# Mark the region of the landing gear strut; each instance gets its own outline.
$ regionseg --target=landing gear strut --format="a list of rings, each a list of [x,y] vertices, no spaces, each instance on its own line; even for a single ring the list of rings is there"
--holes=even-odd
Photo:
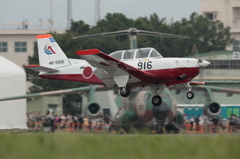
[[[186,87],[188,87],[188,91],[189,90],[186,95],[188,99],[193,99],[194,97],[194,93],[191,91],[192,89],[191,85],[188,83],[187,83]]]
[[[152,104],[155,106],[160,106],[162,103],[162,99],[160,95],[161,95],[164,90],[164,88],[167,86],[164,84],[160,84],[158,85],[159,84],[156,85],[152,87],[151,86],[151,90],[154,95],[152,99]]]
[[[123,97],[128,97],[129,96],[131,92],[130,88],[126,86],[127,87],[121,87],[120,90],[120,95]]]

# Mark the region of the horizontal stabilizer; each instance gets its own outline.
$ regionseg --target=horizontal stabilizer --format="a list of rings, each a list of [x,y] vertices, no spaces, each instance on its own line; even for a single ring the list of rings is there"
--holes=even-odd
[[[26,65],[28,66],[23,66],[25,67],[38,72],[58,72],[59,70],[51,68],[38,65]]]
[[[101,51],[97,49],[90,49],[88,50],[82,50],[76,51],[76,54],[79,55],[88,55],[100,53]]]

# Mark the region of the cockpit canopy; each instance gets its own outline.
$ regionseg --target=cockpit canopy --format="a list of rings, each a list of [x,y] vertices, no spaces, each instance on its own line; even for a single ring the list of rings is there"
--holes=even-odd
[[[142,58],[163,58],[160,53],[153,48],[138,48],[140,49],[127,50],[123,50],[114,52],[108,55],[115,58],[119,60],[137,59]]]

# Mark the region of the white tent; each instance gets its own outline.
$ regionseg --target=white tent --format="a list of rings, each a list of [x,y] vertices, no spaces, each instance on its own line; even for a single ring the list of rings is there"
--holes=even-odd
[[[26,75],[24,70],[23,69],[12,62],[8,60],[1,56],[0,57],[0,98],[11,97],[15,96],[24,95],[26,94]],[[26,99],[19,99],[21,100],[4,101],[0,101],[0,129],[27,129],[26,122]]]

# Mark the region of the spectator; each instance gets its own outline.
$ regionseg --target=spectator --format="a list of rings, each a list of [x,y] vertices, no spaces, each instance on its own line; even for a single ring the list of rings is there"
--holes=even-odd
[[[106,113],[104,117],[105,127],[106,131],[109,131],[109,125],[110,119],[108,115]]]
[[[225,128],[224,122],[221,115],[218,120],[219,127],[220,127],[223,131]]]
[[[84,131],[87,131],[89,123],[87,116],[86,118],[85,116],[83,120],[84,122],[84,129],[83,127]]]
[[[78,124],[78,117],[79,116],[75,115],[73,116],[74,128],[76,130],[77,130]]]
[[[99,116],[96,120],[96,124],[98,132],[99,131],[101,131],[101,117]]]
[[[238,115],[236,115],[235,120],[235,121],[237,132],[240,128],[240,119]]]
[[[78,119],[80,126],[79,124],[79,129],[82,130],[82,126],[84,122],[83,118],[81,114],[78,115]]]
[[[230,114],[232,115],[228,118],[229,122],[229,132],[232,131],[233,132],[234,131],[235,121],[234,114]]]
[[[31,126],[32,128],[36,128],[37,123],[35,122],[37,122],[36,118],[36,114],[34,110],[31,114],[30,118]]]
[[[55,129],[57,129],[59,126],[59,122],[60,118],[56,113],[54,121],[55,125]]]
[[[88,129],[91,130],[92,124],[92,119],[89,119],[88,122]]]
[[[213,127],[213,129],[212,127],[213,132],[217,132],[218,121],[218,117],[216,117],[212,119]]]
[[[40,110],[36,118],[38,130],[39,129],[42,127],[42,119],[41,112]]]
[[[193,114],[190,118],[190,131],[194,130],[193,129],[194,121],[194,117]]]
[[[65,124],[66,118],[65,114],[62,114],[60,117],[61,123],[60,127],[61,125],[61,129],[64,129],[65,128]]]
[[[188,121],[188,114],[184,114],[184,119],[185,125]]]
[[[199,125],[200,119],[200,115],[198,115],[194,120],[196,124],[196,130],[199,131],[200,130]]]
[[[55,117],[54,112],[53,112],[49,114],[50,124],[51,122],[51,129],[53,133],[55,129],[54,120],[55,122]]]
[[[91,122],[92,120],[91,131],[95,131],[96,125],[96,119],[92,119]]]
[[[100,113],[99,117],[99,121],[100,123],[99,128],[100,130],[99,131],[103,129],[102,127],[104,123],[103,117],[101,113]]]
[[[66,118],[67,127],[69,128],[72,127],[73,119],[72,121],[72,116],[69,112]]]

